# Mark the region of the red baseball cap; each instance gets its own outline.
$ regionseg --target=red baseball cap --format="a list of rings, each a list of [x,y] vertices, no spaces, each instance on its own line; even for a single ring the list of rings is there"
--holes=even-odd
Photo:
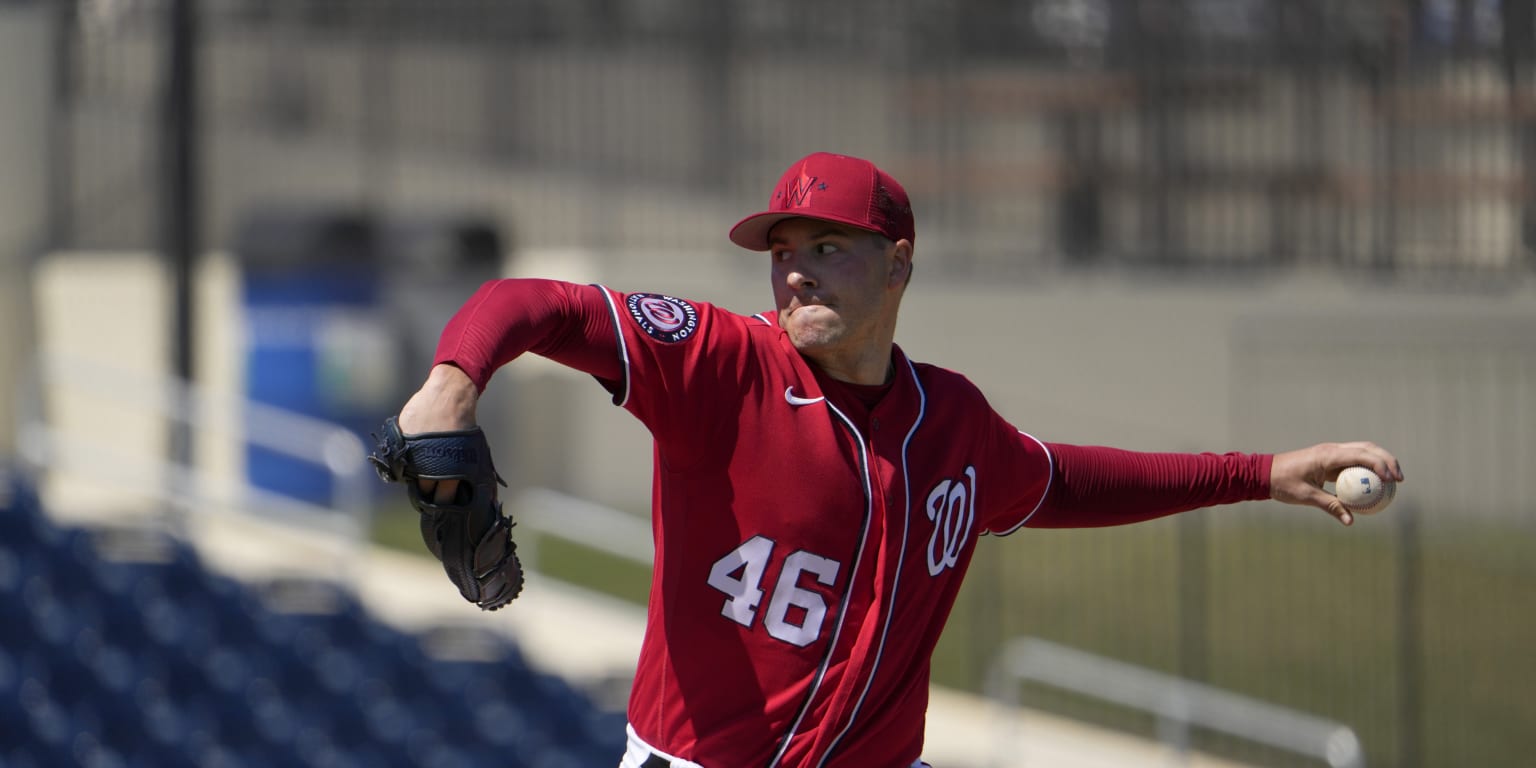
[[[819,151],[802,158],[787,169],[774,189],[766,211],[746,217],[730,229],[729,238],[738,245],[753,251],[769,251],[768,233],[773,226],[787,218],[804,217],[841,223],[878,233],[893,241],[903,239],[915,241],[914,218],[906,192],[896,180],[867,160]]]

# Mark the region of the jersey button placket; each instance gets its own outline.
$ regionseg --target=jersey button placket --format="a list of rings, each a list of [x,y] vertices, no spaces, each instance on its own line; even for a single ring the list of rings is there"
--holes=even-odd
[[[872,434],[865,442],[864,449],[870,483],[871,518],[861,547],[870,552],[878,552],[881,541],[885,538],[890,504],[884,490],[886,484],[875,440]],[[868,654],[856,661],[852,656],[853,646],[844,658],[849,663],[845,675],[845,685],[852,687],[843,693],[850,701],[859,698],[853,691],[866,676],[874,674]],[[840,736],[831,746],[831,751],[824,753],[815,765],[820,768],[830,759],[839,746]],[[872,590],[868,597],[872,604],[874,621],[879,621],[879,616],[885,609],[877,604],[876,593]],[[861,714],[856,703],[847,714],[850,719],[845,724],[845,732]],[[879,420],[872,417],[869,423],[871,433],[880,430]],[[880,559],[878,555],[869,559],[867,568],[876,569]],[[845,600],[851,601],[856,600],[851,583]]]

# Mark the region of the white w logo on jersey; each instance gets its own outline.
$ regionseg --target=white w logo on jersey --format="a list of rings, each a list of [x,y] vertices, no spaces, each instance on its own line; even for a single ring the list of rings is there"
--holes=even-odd
[[[925,507],[928,519],[934,522],[934,529],[929,542],[927,564],[931,576],[938,576],[944,569],[956,566],[969,538],[975,516],[975,500],[976,472],[973,466],[967,466],[964,472],[965,478],[958,480],[943,479],[928,495]]]

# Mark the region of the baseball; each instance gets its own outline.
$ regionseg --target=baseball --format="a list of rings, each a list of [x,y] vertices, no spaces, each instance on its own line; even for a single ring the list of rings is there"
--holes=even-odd
[[[1335,494],[1351,513],[1368,515],[1382,511],[1389,506],[1395,495],[1395,483],[1389,480],[1385,481],[1370,469],[1359,465],[1342,470],[1335,482]]]

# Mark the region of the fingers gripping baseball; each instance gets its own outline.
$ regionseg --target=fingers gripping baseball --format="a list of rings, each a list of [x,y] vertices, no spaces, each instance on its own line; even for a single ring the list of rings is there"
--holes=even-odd
[[[1333,481],[1343,469],[1353,466],[1365,466],[1381,477],[1396,482],[1404,480],[1400,463],[1390,452],[1371,442],[1351,442],[1347,443],[1325,443],[1294,451],[1275,455],[1271,469],[1271,498],[1285,503],[1313,506],[1323,510],[1345,525],[1352,524],[1354,516],[1340,499],[1324,489],[1324,483]]]
[[[496,486],[505,484],[493,468],[488,445],[480,428],[404,435],[393,417],[375,435],[377,446],[369,458],[383,481],[405,483],[409,501],[420,515],[420,530],[425,545],[442,564],[446,573],[465,599],[488,611],[498,609],[515,599],[523,586],[523,574],[511,536],[512,522],[502,514]]]

